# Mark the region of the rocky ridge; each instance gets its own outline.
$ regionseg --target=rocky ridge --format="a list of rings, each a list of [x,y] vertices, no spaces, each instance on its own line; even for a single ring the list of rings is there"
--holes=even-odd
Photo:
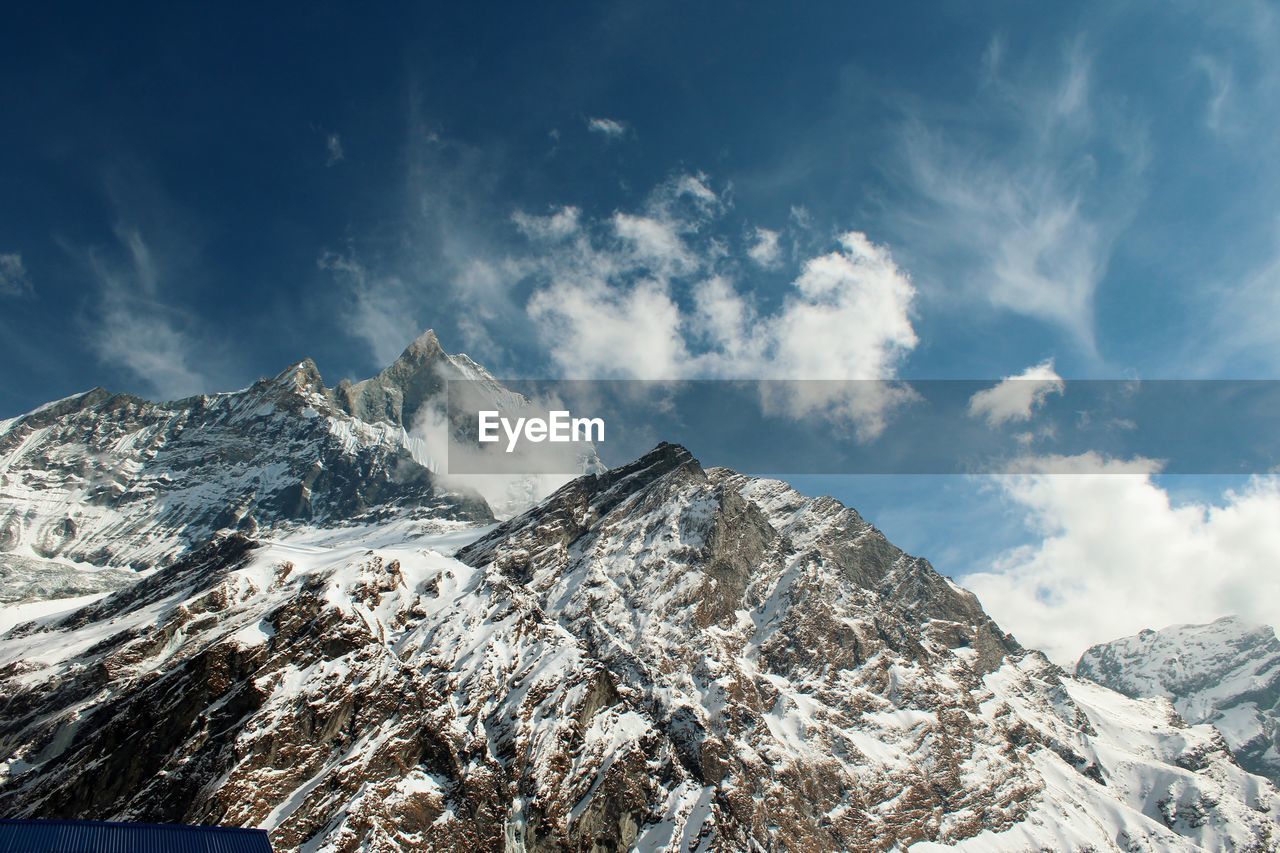
[[[7,603],[108,591],[132,581],[136,572],[167,566],[221,529],[269,530],[301,524],[338,525],[399,513],[485,522],[493,516],[485,500],[468,486],[436,476],[437,461],[412,425],[442,389],[446,379],[472,379],[500,400],[511,395],[468,358],[446,354],[429,331],[411,344],[394,364],[373,379],[326,388],[314,363],[307,360],[241,391],[160,403],[97,389],[56,402],[0,425],[0,602]],[[538,496],[525,488],[506,509],[524,508]]]
[[[1272,784],[1239,768],[1215,728],[1186,725],[1164,700],[1134,700],[1070,676],[999,631],[971,595],[894,546],[855,512],[830,499],[808,499],[781,483],[703,467],[682,447],[663,445],[629,466],[579,478],[524,514],[492,529],[461,521],[395,519],[273,536],[226,533],[140,582],[91,605],[14,628],[0,640],[0,799],[5,814],[264,825],[282,850],[514,849],[519,850],[926,850],[940,844],[978,849],[1273,850],[1277,845],[1277,795]]]

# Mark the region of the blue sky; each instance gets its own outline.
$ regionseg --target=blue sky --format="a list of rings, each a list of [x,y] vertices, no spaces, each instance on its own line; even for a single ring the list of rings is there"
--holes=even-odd
[[[266,18],[246,7],[197,10],[158,5],[123,16],[93,8],[16,11],[3,39],[0,252],[21,260],[6,267],[0,338],[0,410],[9,415],[94,384],[155,395],[235,387],[310,352],[330,377],[365,375],[380,366],[376,351],[352,329],[350,284],[317,262],[329,253],[358,261],[369,278],[404,281],[413,326],[435,326],[450,349],[465,349],[500,372],[547,373],[554,367],[518,310],[492,319],[488,342],[459,319],[475,299],[460,282],[468,262],[524,251],[510,216],[574,205],[590,218],[639,207],[652,189],[675,174],[699,174],[732,205],[713,227],[730,244],[762,226],[800,245],[776,270],[755,270],[738,285],[765,302],[778,296],[805,256],[830,249],[836,234],[855,228],[889,249],[920,291],[912,309],[920,341],[900,370],[916,377],[1002,376],[1052,356],[1062,376],[1273,376],[1280,334],[1264,313],[1275,306],[1277,175],[1271,150],[1280,83],[1275,5],[994,4],[772,7],[613,4],[486,10],[384,4],[374,13],[327,4]],[[144,311],[164,321],[180,340],[150,342],[186,370],[127,360],[107,343],[112,318]],[[619,122],[621,135],[591,131],[593,117]],[[145,249],[149,271],[139,272],[129,244]]]
[[[1280,355],[1280,171],[1273,145],[1280,118],[1280,11],[1274,2],[1026,4],[997,2],[865,4],[437,4],[315,5],[283,11],[244,5],[147,4],[122,13],[91,4],[9,10],[0,54],[0,417],[96,385],[158,398],[239,387],[310,354],[330,381],[373,374],[422,329],[434,326],[449,351],[466,351],[502,376],[625,375],[633,363],[720,376],[784,365],[788,374],[1000,379],[1050,359],[1062,378],[1274,378]],[[839,323],[813,335],[789,309],[814,258],[858,265],[868,259],[890,269],[897,295],[840,304]],[[958,526],[919,541],[959,571],[1025,535]],[[899,537],[921,539],[923,502],[883,483],[830,489],[903,514]],[[704,310],[710,292],[715,308],[748,312],[736,336],[717,338]],[[743,354],[755,335],[771,336],[764,351]],[[851,231],[866,235],[861,250],[840,241]],[[829,358],[791,351],[805,339]]]

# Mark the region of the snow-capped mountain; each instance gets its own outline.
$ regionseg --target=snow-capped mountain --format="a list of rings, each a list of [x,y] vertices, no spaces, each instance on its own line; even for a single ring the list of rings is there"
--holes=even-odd
[[[703,467],[682,447],[663,445],[628,466],[578,478],[526,513],[495,527],[464,519],[395,517],[342,526],[226,533],[102,601],[15,627],[0,642],[0,813],[267,826],[281,850],[927,850],[946,844],[977,850],[1275,850],[1280,802],[1270,782],[1241,770],[1212,726],[1187,726],[1164,700],[1135,700],[1070,676],[1000,631],[972,597],[833,499],[807,499],[784,484]]]
[[[1191,723],[1210,723],[1219,729],[1244,768],[1280,782],[1280,643],[1272,626],[1252,625],[1233,616],[1204,625],[1177,625],[1157,631],[1151,630],[1093,647],[1078,662],[1076,673],[1131,697],[1165,697]]]
[[[406,510],[420,516],[489,521],[493,505],[504,515],[526,508],[567,478],[544,484],[530,478],[480,482],[489,506],[471,484],[439,476],[433,450],[415,425],[431,405],[439,406],[446,379],[473,379],[480,392],[505,405],[513,395],[465,355],[448,355],[430,330],[411,344],[394,364],[372,379],[327,388],[310,359],[241,391],[159,403],[97,389],[62,400],[0,424],[0,604],[113,590],[136,579],[136,571],[166,566],[222,528],[269,529],[305,522],[335,525]]]

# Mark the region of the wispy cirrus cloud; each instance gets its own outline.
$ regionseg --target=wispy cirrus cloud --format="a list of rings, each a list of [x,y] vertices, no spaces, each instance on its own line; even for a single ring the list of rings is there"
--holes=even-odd
[[[1202,73],[1209,90],[1205,111],[1205,126],[1215,134],[1225,134],[1229,129],[1229,114],[1234,86],[1234,75],[1231,67],[1220,59],[1208,54],[1197,54],[1193,60],[1196,69]]]
[[[982,60],[983,84],[971,108],[962,113],[939,108],[917,110],[903,126],[900,137],[902,155],[900,177],[909,194],[898,217],[902,230],[913,234],[923,256],[934,252],[933,280],[957,286],[963,300],[984,302],[998,310],[1027,316],[1064,330],[1087,354],[1096,352],[1094,296],[1109,264],[1115,242],[1133,216],[1147,159],[1143,130],[1094,90],[1091,57],[1080,40],[1069,45],[1055,74],[1045,75],[1033,64],[1012,68],[1005,42],[993,39]]]
[[[1196,155],[1206,160],[1198,166],[1230,191],[1214,204],[1215,217],[1233,223],[1222,236],[1196,234],[1205,255],[1193,273],[1196,285],[1186,300],[1197,316],[1189,331],[1197,340],[1179,366],[1187,373],[1203,375],[1241,374],[1272,376],[1280,365],[1280,329],[1272,319],[1280,308],[1280,220],[1275,201],[1280,185],[1280,168],[1273,162],[1272,141],[1280,130],[1280,58],[1274,49],[1280,38],[1280,11],[1273,3],[1244,0],[1233,5],[1186,1],[1178,6],[1202,37],[1187,62],[1201,98],[1205,127],[1209,132]]]
[[[113,250],[93,249],[80,253],[98,288],[97,306],[88,317],[89,338],[94,351],[104,363],[124,368],[143,381],[160,397],[173,399],[208,390],[209,377],[197,366],[191,318],[185,313],[165,303],[160,288],[162,269],[141,232],[133,226],[117,225],[115,229],[116,244]]]
[[[388,366],[394,361],[406,345],[421,333],[417,316],[418,302],[411,288],[400,277],[392,275],[380,276],[370,272],[351,252],[344,254],[324,250],[317,260],[317,267],[332,274],[342,285],[346,300],[345,313],[347,331],[365,344],[377,365]]]
[[[1230,5],[1192,1],[1174,5],[1195,21],[1197,31],[1212,33],[1214,37],[1197,46],[1189,57],[1190,69],[1204,80],[1204,123],[1221,141],[1250,148],[1275,124],[1280,111],[1275,105],[1275,96],[1280,90],[1280,59],[1275,56],[1274,46],[1280,35],[1280,13],[1273,4],[1262,0],[1245,0]]]
[[[443,135],[423,111],[416,92],[409,97],[403,179],[385,230],[324,248],[315,257],[328,309],[342,320],[337,330],[357,341],[368,357],[354,359],[349,367],[362,372],[384,368],[428,326],[436,328],[453,349],[460,345],[484,359],[488,367],[499,370],[512,360],[508,352],[513,339],[518,339],[523,311],[513,298],[512,283],[520,277],[511,270],[505,245],[495,235],[503,214],[494,201],[502,165],[492,152]]]
[[[328,133],[325,138],[326,159],[325,163],[326,167],[332,167],[342,162],[345,158],[345,153],[342,142],[341,137],[338,133]]]
[[[21,254],[14,252],[12,253],[0,253],[0,296],[11,297],[18,297],[29,296],[34,292]]]

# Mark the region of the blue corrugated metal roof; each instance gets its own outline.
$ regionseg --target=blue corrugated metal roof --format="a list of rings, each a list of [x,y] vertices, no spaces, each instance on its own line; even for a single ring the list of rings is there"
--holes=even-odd
[[[0,820],[0,853],[272,853],[269,838],[265,830],[222,827],[191,826],[175,824],[152,824],[48,820]]]

